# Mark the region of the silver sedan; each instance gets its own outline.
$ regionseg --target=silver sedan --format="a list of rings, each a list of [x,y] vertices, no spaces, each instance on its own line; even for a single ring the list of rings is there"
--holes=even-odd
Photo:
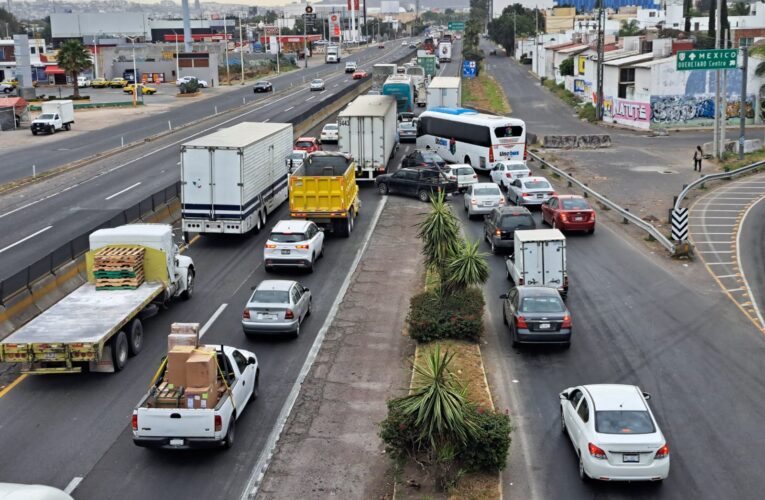
[[[300,327],[304,319],[311,314],[312,304],[312,297],[309,289],[304,287],[298,282],[289,280],[263,280],[254,290],[243,312],[242,321],[243,330],[245,334],[275,333],[287,333],[299,337]]]

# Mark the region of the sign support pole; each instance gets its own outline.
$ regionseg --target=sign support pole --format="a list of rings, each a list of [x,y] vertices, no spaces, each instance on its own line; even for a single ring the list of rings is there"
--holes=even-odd
[[[715,71],[715,104],[714,108],[715,112],[714,133],[713,139],[714,141],[714,152],[715,156],[719,161],[721,154],[719,145],[720,109],[720,72],[719,69]],[[720,49],[721,21],[721,10],[722,0],[716,0],[715,27],[715,49]]]
[[[742,79],[740,103],[739,116],[740,121],[739,126],[738,157],[739,159],[743,159],[744,155],[745,135],[746,105],[747,86],[748,68],[748,47],[741,47],[742,53]]]

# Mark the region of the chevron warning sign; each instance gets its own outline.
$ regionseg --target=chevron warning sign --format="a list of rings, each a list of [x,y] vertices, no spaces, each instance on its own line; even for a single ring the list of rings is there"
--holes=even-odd
[[[672,238],[676,241],[685,241],[688,236],[688,218],[689,216],[687,208],[681,208],[672,210]]]

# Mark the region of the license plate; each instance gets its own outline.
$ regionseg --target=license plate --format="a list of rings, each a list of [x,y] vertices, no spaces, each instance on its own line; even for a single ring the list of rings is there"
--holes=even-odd
[[[260,314],[259,312],[258,317],[258,319],[261,320],[272,320],[276,319],[276,315],[268,314]]]
[[[551,325],[550,323],[541,323],[538,325],[539,329],[550,329]]]
[[[282,249],[281,252],[282,255],[288,255],[290,254],[290,250],[288,249]]]
[[[491,201],[484,201],[483,204],[485,206],[492,206],[494,203]]]
[[[639,463],[640,459],[639,454],[623,454],[623,462],[626,463]]]
[[[536,197],[539,199],[543,198],[545,196],[541,194],[537,194]]]
[[[57,353],[53,352],[47,352],[44,357],[46,358],[44,359],[56,359],[57,357]]]
[[[172,446],[183,446],[184,444],[184,440],[182,439],[171,439],[169,443]]]
[[[583,221],[583,217],[575,217],[575,219],[574,220],[578,222],[579,222]]]

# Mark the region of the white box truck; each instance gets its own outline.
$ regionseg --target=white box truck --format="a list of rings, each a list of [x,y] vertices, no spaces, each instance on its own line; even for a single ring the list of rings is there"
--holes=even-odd
[[[181,178],[182,230],[186,233],[217,233],[242,234],[263,227],[269,214],[288,198],[288,159],[292,152],[293,128],[290,123],[266,123],[244,122],[183,144],[181,148]]]
[[[34,136],[41,132],[54,133],[60,130],[70,130],[71,126],[74,122],[74,114],[73,101],[69,100],[58,100],[54,101],[43,102],[41,106],[41,114],[31,122],[31,131]]]
[[[461,79],[458,77],[434,77],[428,86],[427,109],[442,107],[455,108],[461,106]]]
[[[397,130],[397,107],[396,98],[391,95],[363,95],[358,97],[344,110],[338,114],[339,134],[339,151],[348,154],[356,161],[357,169],[356,180],[373,180],[376,175],[386,172],[388,161],[393,155],[398,145],[396,140]]]
[[[438,60],[441,62],[451,62],[452,56],[452,43],[449,41],[441,41],[438,45],[437,52]]]
[[[165,224],[131,224],[119,227],[97,230],[89,236],[90,251],[86,255],[88,281],[27,323],[0,342],[0,362],[20,364],[24,373],[76,373],[85,368],[95,372],[113,372],[122,370],[130,357],[139,353],[144,343],[142,321],[151,316],[177,296],[188,300],[193,294],[195,268],[192,258],[181,254],[173,239],[172,226]],[[122,249],[144,248],[143,267],[144,281],[138,287],[125,289],[118,286],[106,289],[99,285],[94,274],[95,253],[106,246]]]
[[[517,230],[514,234],[514,252],[506,259],[507,278],[511,280],[517,285],[528,285],[554,287],[565,297],[569,287],[566,258],[566,238],[558,229],[536,229],[534,230]]]
[[[325,63],[339,63],[341,59],[341,50],[339,45],[328,45],[326,49],[325,58]]]

